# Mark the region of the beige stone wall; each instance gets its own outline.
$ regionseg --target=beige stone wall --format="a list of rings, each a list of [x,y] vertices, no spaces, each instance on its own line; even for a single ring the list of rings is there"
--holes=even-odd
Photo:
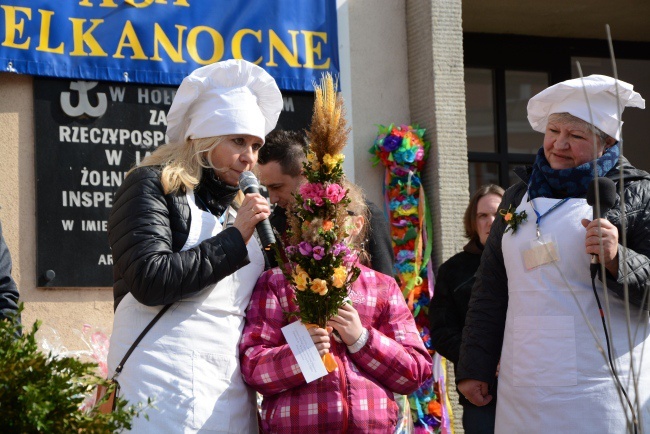
[[[348,146],[353,148],[352,154],[346,149],[346,172],[357,183],[363,187],[368,198],[380,207],[383,203],[382,190],[384,179],[384,166],[371,167],[369,150],[377,135],[377,125],[399,124],[413,122],[410,116],[408,88],[408,66],[407,62],[405,0],[354,0],[340,2],[339,11],[339,51],[341,62],[341,87],[352,131]],[[347,161],[351,156],[352,162]]]
[[[36,263],[36,236],[37,230],[34,146],[34,129],[33,90],[33,78],[27,76],[0,72],[0,207],[0,219],[3,225],[3,233],[11,253],[13,262],[13,276],[17,283],[20,293],[20,298],[24,303],[23,324],[31,326],[36,319],[41,320],[44,333],[50,334],[50,329],[54,329],[62,339],[62,343],[70,350],[86,349],[73,330],[82,330],[84,323],[100,327],[110,333],[112,326],[112,288],[37,288]]]
[[[461,0],[412,0],[407,2],[408,42],[409,85],[411,117],[427,129],[426,137],[432,144],[423,174],[423,180],[433,221],[433,263],[438,265],[460,250],[465,243],[462,219],[469,197],[463,57],[462,38]]]

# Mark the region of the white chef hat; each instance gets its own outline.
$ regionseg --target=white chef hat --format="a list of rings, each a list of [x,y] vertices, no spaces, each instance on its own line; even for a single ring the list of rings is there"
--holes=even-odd
[[[172,142],[183,141],[188,138],[201,138],[234,134],[246,134],[255,136],[263,140],[268,133],[274,129],[283,106],[282,97],[275,81],[264,69],[244,60],[233,59],[214,63],[197,69],[183,80],[177,91],[167,116],[167,135]]]
[[[540,132],[545,132],[549,115],[556,113],[568,113],[587,122],[592,124],[616,140],[620,140],[620,133],[623,122],[619,119],[618,112],[622,114],[624,107],[632,107],[645,108],[645,102],[641,95],[633,90],[633,85],[604,75],[590,75],[582,79],[578,78],[561,82],[547,88],[530,99],[527,106],[528,114],[528,119],[533,129]],[[617,84],[619,111],[617,108]],[[589,105],[585,96],[585,89],[587,94]],[[591,106],[591,121],[589,108]]]

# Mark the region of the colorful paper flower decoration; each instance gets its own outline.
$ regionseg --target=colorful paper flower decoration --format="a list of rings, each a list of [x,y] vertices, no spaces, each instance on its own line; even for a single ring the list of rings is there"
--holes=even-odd
[[[387,127],[380,125],[378,135],[370,151],[374,165],[381,163],[386,167],[385,184],[385,206],[388,211],[394,252],[396,261],[394,268],[395,277],[412,312],[425,347],[434,355],[430,341],[428,323],[428,304],[433,293],[432,270],[430,264],[431,248],[431,222],[421,182],[421,171],[424,166],[430,145],[423,137],[425,130],[415,126],[405,125],[397,126],[392,124]],[[438,432],[443,418],[440,392],[445,385],[430,381],[408,397],[414,416],[415,431],[425,433]]]

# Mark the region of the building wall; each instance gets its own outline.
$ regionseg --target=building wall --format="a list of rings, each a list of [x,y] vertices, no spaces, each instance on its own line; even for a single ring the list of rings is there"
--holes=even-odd
[[[570,2],[563,0],[546,0],[542,1],[524,0],[463,0],[463,30],[470,32],[512,34],[536,36],[575,38],[593,38],[607,40],[605,25],[609,24],[613,40],[632,41],[650,41],[650,34],[647,30],[650,25],[650,2],[643,0],[627,0],[623,2],[604,0],[574,0]]]
[[[86,349],[73,330],[82,330],[84,324],[100,327],[110,333],[112,325],[112,288],[69,288],[37,289],[36,262],[36,233],[37,227],[36,204],[36,179],[34,153],[34,139],[33,80],[28,76],[0,72],[0,159],[0,219],[3,224],[3,234],[7,242],[13,261],[13,276],[17,283],[20,293],[20,299],[26,304],[22,317],[24,325],[31,326],[37,318],[43,322],[41,329],[43,336],[51,340],[54,336],[53,329],[68,349]]]
[[[407,20],[410,24],[407,35],[408,39],[410,104],[412,116],[428,130],[426,138],[431,142],[428,160],[423,171],[423,182],[433,223],[433,245],[432,260],[435,267],[459,251],[465,243],[462,217],[468,202],[468,175],[463,56],[460,0],[412,0],[407,5]]]
[[[383,202],[382,189],[384,178],[384,168],[381,164],[374,167],[370,164],[371,155],[368,151],[377,135],[377,125],[401,124],[419,121],[410,117],[408,87],[408,65],[406,35],[405,0],[355,0],[353,1],[339,1],[339,30],[341,69],[341,89],[352,128],[349,145],[353,150],[353,154],[346,150],[346,161],[352,157],[352,162],[345,167],[346,172],[357,183],[363,187],[369,199],[380,206]]]

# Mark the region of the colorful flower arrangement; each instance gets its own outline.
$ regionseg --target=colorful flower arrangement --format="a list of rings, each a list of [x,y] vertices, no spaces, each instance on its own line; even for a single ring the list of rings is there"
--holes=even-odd
[[[337,85],[328,73],[315,88],[314,112],[308,138],[310,147],[303,171],[307,180],[294,196],[296,201],[288,213],[288,246],[276,255],[286,277],[296,290],[296,300],[302,322],[325,328],[327,321],[338,312],[339,307],[346,301],[348,289],[360,274],[360,269],[355,266],[359,253],[345,242],[349,234],[347,206],[350,202],[348,190],[344,188],[344,178],[342,165],[344,157],[341,152],[346,143],[349,132],[344,115],[342,98],[336,91]],[[325,357],[324,361],[329,371],[333,360]]]
[[[380,126],[378,134],[370,151],[373,156],[373,166],[381,162],[386,167],[385,184],[385,199],[391,226],[391,234],[396,262],[394,267],[395,277],[412,312],[423,342],[433,356],[434,351],[431,347],[428,324],[428,305],[433,292],[433,274],[430,262],[432,246],[431,238],[432,226],[420,177],[430,145],[423,137],[425,130],[416,126],[391,124],[390,126]],[[444,388],[444,380],[428,382],[409,397],[416,433],[427,433],[439,431],[443,418],[442,391]]]

